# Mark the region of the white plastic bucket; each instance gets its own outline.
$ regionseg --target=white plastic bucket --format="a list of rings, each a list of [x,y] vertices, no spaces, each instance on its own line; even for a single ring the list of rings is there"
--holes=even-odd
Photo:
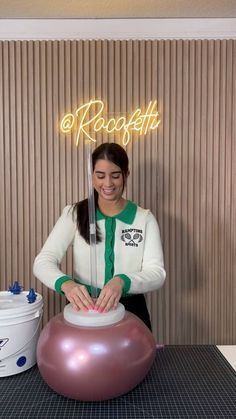
[[[43,300],[41,295],[37,293],[37,297],[34,303],[29,303],[27,298],[28,292],[24,291],[19,294],[15,295],[8,291],[0,292],[0,377],[2,377],[17,374],[30,368],[36,364],[36,348],[39,335],[42,315]]]

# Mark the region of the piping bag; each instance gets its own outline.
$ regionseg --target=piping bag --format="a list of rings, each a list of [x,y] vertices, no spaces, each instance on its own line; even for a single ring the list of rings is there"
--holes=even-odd
[[[94,190],[93,186],[92,177],[93,174],[92,159],[91,142],[87,141],[85,145],[86,149],[87,165],[87,170],[88,192],[88,201],[89,223],[89,230],[90,252],[90,270],[91,292],[91,296],[94,301],[94,303],[98,296],[97,281],[97,275],[96,252],[96,228],[95,207]]]

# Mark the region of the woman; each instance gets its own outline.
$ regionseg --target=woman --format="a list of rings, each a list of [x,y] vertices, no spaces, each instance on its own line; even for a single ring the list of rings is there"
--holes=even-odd
[[[96,233],[97,281],[99,295],[96,302],[90,297],[90,267],[89,260],[90,256],[89,237],[88,198],[71,206],[65,207],[60,218],[55,225],[34,263],[34,273],[44,284],[60,293],[64,293],[67,299],[75,310],[88,310],[92,309],[102,312],[115,309],[120,301],[127,309],[135,314],[151,329],[150,319],[143,293],[160,288],[165,280],[165,274],[162,249],[158,225],[154,216],[149,210],[142,209],[134,203],[124,198],[123,193],[129,173],[128,158],[124,149],[116,143],[104,143],[95,149],[92,155],[94,192],[95,196],[96,218],[97,229]],[[63,273],[59,266],[62,259],[70,245],[73,245],[74,274],[73,278]]]

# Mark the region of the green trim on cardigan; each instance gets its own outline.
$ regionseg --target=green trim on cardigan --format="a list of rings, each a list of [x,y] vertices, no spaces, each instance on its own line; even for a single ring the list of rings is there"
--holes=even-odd
[[[129,290],[131,285],[131,281],[129,277],[127,275],[123,274],[115,274],[115,277],[117,277],[121,278],[124,282],[123,290],[122,295],[122,296],[126,296],[126,294],[127,294]]]
[[[112,217],[106,217],[105,222],[105,233],[106,231],[105,238],[105,275],[104,282],[105,284],[113,277],[114,273],[114,261],[115,257],[114,252],[115,234],[116,226],[116,219]]]
[[[59,277],[56,281],[54,286],[56,291],[57,292],[62,295],[64,295],[64,293],[61,289],[62,284],[67,281],[72,280],[74,279],[70,276],[65,275],[60,277]]]
[[[104,220],[104,219],[108,218],[117,219],[128,224],[132,224],[134,220],[137,210],[137,204],[129,200],[128,201],[126,207],[119,213],[111,217],[109,215],[109,217],[105,215],[97,208],[96,211],[96,221]]]

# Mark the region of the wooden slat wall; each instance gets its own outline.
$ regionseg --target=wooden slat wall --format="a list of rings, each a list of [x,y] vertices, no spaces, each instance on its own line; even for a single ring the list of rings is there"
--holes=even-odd
[[[1,242],[0,263],[1,290],[17,279],[27,288],[34,286],[45,297],[44,322],[61,310],[66,301],[44,287],[32,276],[32,263],[63,207],[86,196],[86,186],[83,138],[75,148],[75,134],[65,136],[59,133],[59,121],[62,115],[91,98],[102,98],[108,105],[108,113],[127,114],[139,106],[144,107],[152,99],[157,99],[162,122],[157,130],[141,139],[136,132],[127,148],[130,159],[131,176],[127,188],[127,196],[152,210],[158,219],[163,240],[167,277],[165,286],[158,292],[147,295],[155,335],[159,342],[174,344],[205,343],[236,344],[236,288],[235,284],[236,268],[236,76],[236,41],[229,40],[195,41],[13,41],[0,43],[0,235]],[[72,270],[72,256],[70,250],[63,263],[63,269],[69,274]],[[98,134],[97,144],[115,138]]]

